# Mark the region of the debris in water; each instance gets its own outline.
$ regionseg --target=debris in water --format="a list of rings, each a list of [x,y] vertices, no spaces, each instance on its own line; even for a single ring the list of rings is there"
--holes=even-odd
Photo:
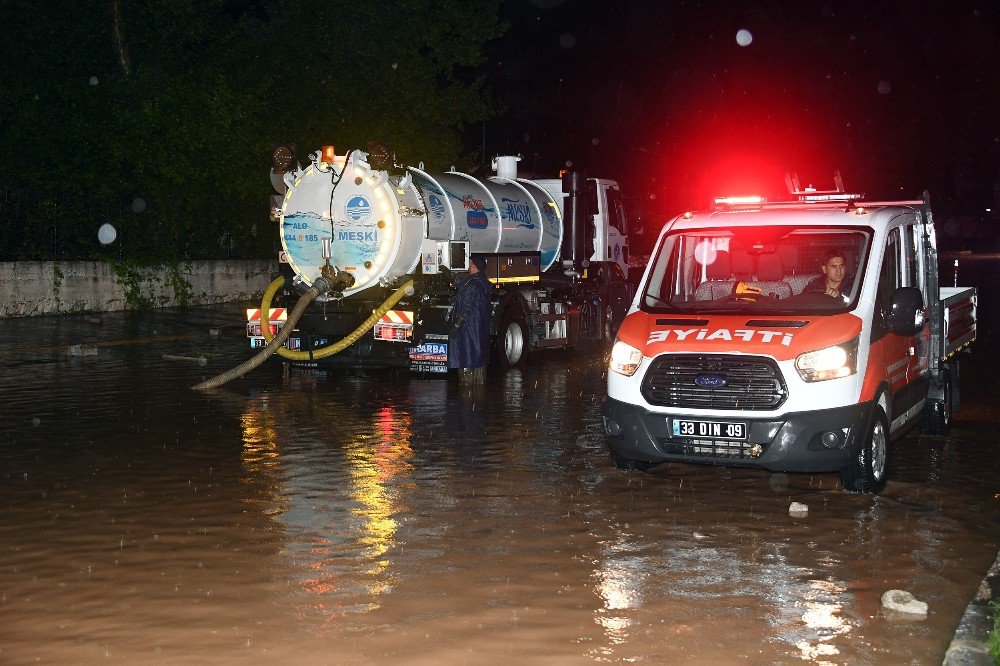
[[[698,540],[708,539],[708,536],[699,532],[693,532],[693,537]]]
[[[926,617],[928,612],[928,604],[918,600],[909,592],[902,590],[889,590],[882,595],[881,599],[883,607],[891,611],[917,617]]]
[[[71,345],[68,349],[68,356],[96,356],[98,353],[98,349],[96,345],[85,345],[80,344],[76,345]]]
[[[795,517],[803,517],[807,515],[809,509],[807,505],[802,503],[792,501],[789,507],[789,515]]]
[[[221,329],[217,328],[213,328],[209,330],[209,335],[212,337],[219,337],[221,334]]]
[[[89,323],[97,325],[103,324],[103,321],[101,317],[94,316],[89,318]]]
[[[195,362],[202,366],[207,365],[207,358],[203,356],[199,357],[194,357],[169,354],[164,354],[160,357],[164,360],[185,361],[190,361]]]

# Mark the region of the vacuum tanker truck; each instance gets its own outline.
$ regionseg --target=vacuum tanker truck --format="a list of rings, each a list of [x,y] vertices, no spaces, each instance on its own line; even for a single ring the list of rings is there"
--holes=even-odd
[[[323,284],[323,292],[302,312],[279,354],[289,363],[311,367],[400,368],[433,373],[447,372],[449,317],[458,277],[468,270],[472,256],[484,257],[492,286],[492,362],[504,367],[521,363],[529,352],[549,348],[570,348],[585,340],[612,341],[630,301],[627,224],[622,196],[616,182],[569,171],[554,179],[518,178],[516,156],[497,157],[493,162],[494,175],[482,178],[455,170],[431,173],[422,166],[398,166],[390,151],[377,145],[339,155],[329,146],[311,155],[309,166],[279,165],[271,178],[280,195],[273,198],[272,217],[281,226],[280,276],[266,292],[260,308],[248,309],[247,333],[252,347],[264,347],[283,326],[298,295]]]

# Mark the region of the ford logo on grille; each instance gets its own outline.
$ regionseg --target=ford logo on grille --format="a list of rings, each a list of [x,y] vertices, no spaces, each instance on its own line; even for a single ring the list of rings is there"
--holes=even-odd
[[[727,382],[723,376],[712,374],[703,374],[698,376],[694,380],[695,384],[703,388],[720,388],[726,386]]]

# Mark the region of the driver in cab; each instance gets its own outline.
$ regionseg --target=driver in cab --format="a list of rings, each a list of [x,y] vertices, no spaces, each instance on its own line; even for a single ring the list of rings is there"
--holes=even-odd
[[[852,281],[850,277],[846,275],[846,261],[844,253],[838,249],[832,249],[825,252],[823,256],[823,262],[820,268],[822,275],[810,281],[802,291],[812,293],[823,293],[829,296],[845,301],[849,300],[849,294]]]

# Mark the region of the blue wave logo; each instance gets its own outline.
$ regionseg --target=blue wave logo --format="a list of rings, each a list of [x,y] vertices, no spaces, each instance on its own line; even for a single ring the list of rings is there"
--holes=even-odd
[[[345,211],[348,218],[355,223],[361,223],[365,222],[369,219],[371,212],[371,204],[364,196],[356,195],[347,202]]]
[[[700,387],[714,389],[723,387],[727,385],[727,381],[723,376],[711,374],[704,374],[696,377],[695,376],[694,383]]]

